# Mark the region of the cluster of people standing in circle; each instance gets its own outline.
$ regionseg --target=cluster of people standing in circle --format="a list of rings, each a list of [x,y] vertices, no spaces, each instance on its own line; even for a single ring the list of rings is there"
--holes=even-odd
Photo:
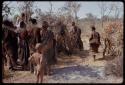
[[[4,56],[3,58],[5,62],[9,63],[9,69],[15,70],[13,69],[15,69],[19,66],[24,70],[30,69],[32,73],[33,71],[37,72],[36,73],[39,80],[40,77],[42,82],[42,77],[44,74],[48,74],[48,75],[52,74],[51,68],[51,64],[52,65],[57,63],[57,58],[60,52],[63,52],[68,55],[71,55],[73,50],[77,48],[78,49],[81,51],[83,50],[83,43],[81,37],[81,29],[77,26],[76,26],[75,22],[71,22],[71,30],[69,31],[65,24],[59,20],[54,26],[56,30],[54,31],[52,26],[46,21],[43,21],[42,23],[42,27],[39,27],[37,26],[38,22],[36,19],[30,18],[29,21],[30,26],[28,27],[25,21],[25,17],[26,17],[24,13],[22,13],[20,18],[17,20],[16,25],[12,24],[14,23],[8,20],[4,20],[2,24],[2,55]],[[98,48],[100,44],[100,37],[99,33],[95,31],[95,27],[92,27],[92,32],[90,40],[90,45],[91,49],[95,52],[98,52]],[[35,66],[36,68],[36,69],[34,68]],[[37,82],[39,81],[38,79]]]

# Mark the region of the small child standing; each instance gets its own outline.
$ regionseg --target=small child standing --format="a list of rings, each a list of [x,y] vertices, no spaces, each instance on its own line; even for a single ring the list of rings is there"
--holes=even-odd
[[[36,51],[36,52],[32,54],[29,58],[29,60],[35,67],[34,68],[35,74],[37,78],[37,81],[35,82],[40,83],[44,82],[43,81],[44,71],[46,61],[45,60],[43,52],[43,48],[42,44],[38,43],[37,43],[35,47]]]

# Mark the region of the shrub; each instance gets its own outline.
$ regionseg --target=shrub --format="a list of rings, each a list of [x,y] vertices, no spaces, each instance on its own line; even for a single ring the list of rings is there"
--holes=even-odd
[[[119,56],[117,57],[111,61],[108,61],[106,65],[105,70],[106,75],[108,75],[112,74],[116,76],[121,77],[123,76],[123,56]]]
[[[107,74],[111,74],[121,77],[123,76],[123,25],[120,24],[122,23],[116,23],[118,24],[115,23],[111,24],[108,26],[110,27],[106,29],[112,29],[110,31],[114,29],[112,28],[114,28],[118,29],[113,33],[111,33],[113,34],[109,36],[113,38],[110,39],[111,43],[113,43],[115,44],[111,46],[114,48],[114,52],[110,51],[110,54],[115,54],[117,55],[110,55],[107,57],[112,57],[110,56],[114,57],[115,56],[115,58],[110,61],[107,61],[107,63],[105,67],[105,73]]]

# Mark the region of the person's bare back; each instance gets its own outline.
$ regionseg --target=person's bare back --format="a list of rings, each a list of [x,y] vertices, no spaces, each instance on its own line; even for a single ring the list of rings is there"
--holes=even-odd
[[[44,59],[43,54],[36,52],[34,53],[33,53],[29,59],[30,62],[35,65],[34,71],[35,69],[35,74],[37,77],[37,81],[35,82],[40,83],[38,82],[42,83],[43,79],[44,71],[45,60]]]

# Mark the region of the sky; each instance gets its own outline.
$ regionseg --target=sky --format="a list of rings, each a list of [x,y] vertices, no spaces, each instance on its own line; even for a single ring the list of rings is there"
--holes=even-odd
[[[84,18],[85,18],[87,13],[91,13],[99,18],[100,18],[101,14],[100,16],[100,9],[98,5],[100,2],[92,1],[86,2],[88,1],[78,1],[80,2],[76,1],[79,3],[81,3],[81,7],[80,10],[79,10],[77,15],[79,16],[77,17]],[[35,1],[34,6],[34,8],[39,8],[44,12],[45,12],[49,11],[50,7],[50,5],[48,1]],[[57,12],[58,8],[60,8],[65,5],[63,4],[66,2],[62,1],[52,1],[53,7],[53,12]],[[19,5],[19,3],[18,5],[16,1],[12,1],[10,4],[10,7],[15,7],[15,11],[14,9],[13,14],[11,17],[12,17],[17,14],[19,14],[19,12],[17,8]],[[109,7],[109,4],[113,3],[117,3],[119,5],[123,7],[123,3],[121,2],[106,2]],[[123,9],[121,9],[120,13],[120,17],[123,13]],[[111,15],[115,14],[113,12],[112,11]]]

